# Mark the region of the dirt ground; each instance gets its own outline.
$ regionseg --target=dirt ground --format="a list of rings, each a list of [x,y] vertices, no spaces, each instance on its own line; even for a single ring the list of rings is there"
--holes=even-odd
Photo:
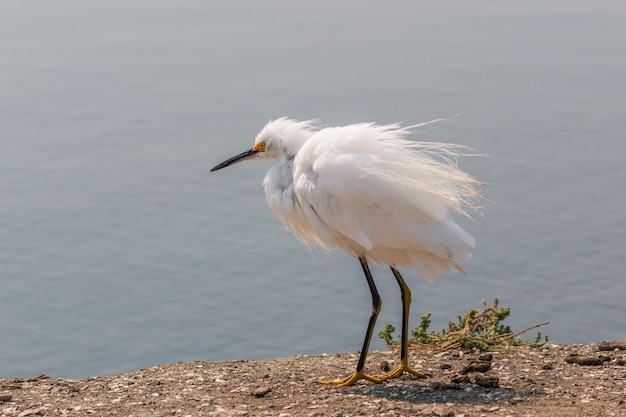
[[[440,353],[412,351],[409,360],[414,367],[432,375],[426,380],[405,376],[380,384],[360,382],[351,387],[337,388],[321,385],[316,381],[344,376],[354,370],[358,357],[357,353],[323,355],[249,361],[177,363],[153,367],[121,375],[80,379],[51,379],[44,375],[29,379],[17,378],[0,380],[0,415],[13,417],[42,416],[276,416],[338,417],[359,416],[569,416],[626,416],[626,342],[604,342],[586,345],[548,345],[541,348],[517,347],[488,353],[452,351]],[[397,351],[370,352],[368,372],[375,373],[398,362]]]

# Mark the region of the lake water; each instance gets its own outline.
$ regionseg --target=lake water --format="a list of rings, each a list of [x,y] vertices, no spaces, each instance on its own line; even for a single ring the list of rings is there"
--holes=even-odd
[[[626,196],[626,140],[623,133],[626,114],[626,3],[573,1],[502,3],[485,1],[433,3],[405,2],[218,2],[135,1],[41,2],[20,1],[3,4],[0,20],[0,378],[33,376],[43,372],[56,377],[106,375],[174,361],[251,359],[359,350],[370,309],[370,296],[357,261],[342,253],[327,255],[306,250],[275,218],[266,204],[261,182],[271,162],[249,162],[213,174],[208,171],[217,163],[250,147],[258,130],[272,117],[319,118],[328,126],[365,121],[414,123],[461,114],[419,138],[468,144],[489,157],[467,159],[461,166],[478,179],[494,184],[482,189],[490,201],[476,221],[462,222],[479,243],[473,259],[464,264],[468,276],[450,272],[431,285],[411,271],[404,274],[413,291],[412,324],[417,325],[420,315],[432,311],[434,328],[494,297],[513,309],[509,324],[516,330],[550,319],[553,323],[541,330],[559,344],[626,338]],[[400,322],[400,296],[395,282],[386,268],[373,268],[384,303],[377,329]],[[377,338],[371,348],[385,348]]]

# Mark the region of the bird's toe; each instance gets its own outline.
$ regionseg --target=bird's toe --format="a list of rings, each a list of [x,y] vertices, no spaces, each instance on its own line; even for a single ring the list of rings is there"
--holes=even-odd
[[[349,375],[344,378],[334,380],[324,381],[319,382],[323,384],[334,385],[338,387],[341,387],[353,385],[357,381],[363,379],[377,384],[382,382],[380,378],[373,376],[367,375],[364,371],[356,371]]]

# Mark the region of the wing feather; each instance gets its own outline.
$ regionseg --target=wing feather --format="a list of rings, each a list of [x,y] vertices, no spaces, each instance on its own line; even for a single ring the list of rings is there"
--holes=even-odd
[[[413,160],[404,159],[402,164],[394,163],[390,158],[397,158],[399,153],[390,151],[389,147],[399,147],[397,141],[382,141],[373,136],[368,144],[366,132],[372,132],[371,126],[365,130],[354,129],[359,125],[342,128],[324,129],[307,141],[296,158],[294,166],[293,191],[310,226],[327,245],[339,247],[349,252],[365,252],[377,262],[413,267],[429,278],[470,257],[475,244],[472,236],[447,217],[451,208],[457,208],[454,198],[463,200],[464,196],[453,192],[455,186],[465,186],[452,180],[455,172],[440,162],[433,163],[431,159],[420,156],[412,155]],[[448,178],[436,177],[442,191],[438,192],[436,186],[415,186],[430,180],[433,169],[448,173]],[[351,141],[349,132],[338,132],[334,130],[353,128],[355,141]],[[411,150],[401,143],[404,154],[411,154]],[[341,144],[335,141],[336,136],[342,138]]]

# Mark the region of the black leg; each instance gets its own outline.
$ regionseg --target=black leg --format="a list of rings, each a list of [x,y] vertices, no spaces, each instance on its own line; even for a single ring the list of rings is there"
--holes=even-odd
[[[372,309],[363,345],[357,367],[357,372],[363,371],[367,354],[373,333],[376,321],[382,305],[382,301],[376,287],[366,260],[365,257],[359,257],[359,260],[363,269],[372,297]]]
[[[328,381],[320,381],[324,384],[332,384],[340,387],[352,385],[358,380],[363,379],[376,383],[382,382],[379,378],[365,374],[364,370],[366,358],[377,318],[382,306],[382,301],[374,282],[365,257],[360,255],[359,260],[363,269],[372,297],[372,309],[365,337],[357,366],[355,372],[344,378]]]
[[[402,320],[401,343],[401,360],[405,360],[408,352],[408,338],[409,316],[410,305],[412,300],[411,297],[411,291],[396,268],[390,267],[392,272],[400,287],[402,300]]]
[[[401,345],[400,364],[387,374],[375,376],[379,379],[386,379],[398,377],[407,372],[417,377],[422,378],[427,377],[424,373],[411,369],[408,364],[408,339],[409,317],[409,313],[411,301],[411,292],[398,270],[392,266],[390,268],[400,287],[402,299],[402,320]]]

